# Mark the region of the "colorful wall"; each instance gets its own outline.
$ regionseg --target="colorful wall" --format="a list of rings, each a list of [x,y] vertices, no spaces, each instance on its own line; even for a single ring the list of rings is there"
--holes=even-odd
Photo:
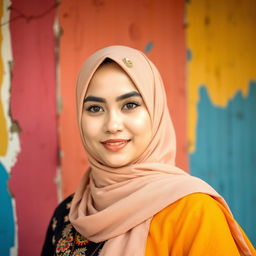
[[[227,1],[218,1],[218,5],[215,0],[193,0],[187,7],[187,31],[186,35],[187,51],[187,68],[188,72],[187,81],[188,102],[187,106],[188,116],[188,131],[190,170],[193,175],[200,177],[207,181],[221,194],[225,197],[236,219],[242,226],[255,245],[256,241],[256,224],[255,220],[256,206],[256,181],[255,177],[256,169],[256,120],[255,116],[256,106],[256,49],[255,44],[256,36],[255,32],[256,22],[255,16],[256,8],[256,2],[252,0],[241,1],[236,0],[231,3]]]
[[[0,255],[22,255],[39,255],[39,249],[42,244],[43,234],[54,206],[57,202],[56,171],[58,165],[57,136],[56,91],[56,71],[55,40],[53,28],[54,19],[56,15],[56,9],[49,8],[55,4],[54,0],[36,1],[25,1],[15,0],[1,2],[2,17],[1,22],[1,98],[0,102],[1,110],[1,139],[0,146],[1,163],[0,167],[1,201],[5,203],[1,206],[0,237]]]
[[[253,174],[255,173],[256,137],[252,135],[256,128],[254,113],[256,109],[256,74],[254,36],[256,3],[252,0],[240,1],[231,4],[207,0],[194,0],[186,4],[180,0],[164,0],[160,2],[156,0],[129,1],[125,3],[114,0],[71,1],[65,0],[58,2],[51,0],[39,1],[25,0],[1,0],[0,5],[1,24],[0,37],[0,197],[2,204],[0,213],[0,233],[0,255],[39,255],[47,225],[54,208],[59,201],[74,191],[82,174],[87,169],[87,161],[81,144],[76,126],[74,96],[76,76],[83,61],[96,49],[113,44],[122,44],[137,48],[143,51],[155,62],[163,76],[167,91],[170,109],[177,133],[178,152],[177,157],[177,165],[197,176],[204,178],[226,198],[235,216],[255,245],[256,243],[256,223],[254,218],[256,194],[253,189],[256,184]]]

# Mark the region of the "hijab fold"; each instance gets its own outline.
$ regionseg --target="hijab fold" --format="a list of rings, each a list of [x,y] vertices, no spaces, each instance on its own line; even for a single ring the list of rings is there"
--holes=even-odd
[[[172,203],[187,195],[198,192],[205,193],[213,197],[223,205],[231,216],[229,209],[223,198],[210,186],[199,178],[193,177],[175,166],[176,145],[174,128],[169,114],[164,87],[161,77],[153,63],[140,51],[124,46],[111,46],[99,50],[87,59],[80,72],[77,84],[77,114],[79,127],[82,140],[89,159],[90,168],[84,175],[78,188],[73,198],[69,217],[71,222],[78,232],[90,240],[96,242],[106,241],[100,254],[102,256],[116,255],[129,256],[145,256],[145,248],[151,220],[154,215]],[[141,156],[128,166],[117,168],[108,167],[98,162],[88,148],[82,134],[81,121],[83,101],[90,81],[94,73],[107,57],[118,64],[132,80],[143,99],[151,118],[153,133],[152,139],[149,145]],[[230,229],[242,255],[250,255],[250,251],[245,242],[242,233],[233,218],[227,218]],[[128,66],[127,60],[133,64]]]

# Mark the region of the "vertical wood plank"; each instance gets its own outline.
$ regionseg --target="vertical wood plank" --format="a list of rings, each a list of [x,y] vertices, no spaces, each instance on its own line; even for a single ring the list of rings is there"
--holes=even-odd
[[[256,155],[256,139],[254,134],[256,129],[256,121],[255,117],[256,105],[256,63],[255,33],[256,21],[255,17],[256,7],[256,2],[252,0],[242,1],[235,1],[193,0],[188,5],[188,21],[187,40],[189,57],[188,64],[188,109],[190,152],[190,161],[191,171],[193,175],[201,177],[212,185],[222,194],[229,204],[236,218],[255,245],[256,243],[255,221],[256,203],[256,181],[255,177]]]
[[[31,1],[13,0],[11,7],[11,20],[14,20],[10,23],[13,58],[12,82],[11,93],[11,114],[20,130],[19,134],[21,150],[16,163],[12,169],[10,183],[11,191],[16,200],[17,214],[18,238],[19,238],[18,251],[18,255],[39,255],[47,226],[51,215],[57,202],[55,178],[57,161],[56,118],[55,56],[54,52],[55,42],[53,31],[53,25],[55,12],[55,8],[51,9],[55,4],[54,0],[36,1]]]

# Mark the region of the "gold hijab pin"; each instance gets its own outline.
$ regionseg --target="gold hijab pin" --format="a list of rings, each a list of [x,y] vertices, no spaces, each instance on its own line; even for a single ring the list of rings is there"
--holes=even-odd
[[[129,58],[126,57],[122,59],[125,65],[130,68],[133,67],[133,63],[132,62]]]

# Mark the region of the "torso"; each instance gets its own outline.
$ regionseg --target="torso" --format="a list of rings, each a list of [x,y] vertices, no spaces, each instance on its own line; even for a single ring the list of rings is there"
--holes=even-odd
[[[57,207],[49,225],[46,237],[45,244],[43,249],[42,256],[47,256],[51,255],[58,256],[98,256],[100,251],[104,244],[104,242],[96,243],[89,241],[76,231],[70,222],[68,216],[70,208],[71,203],[73,196],[69,196]]]
[[[151,222],[145,252],[145,256],[167,256],[171,255],[188,256],[198,256],[205,255],[212,256],[221,255],[232,256],[240,256],[239,250],[234,240],[226,219],[227,218],[232,218],[222,205],[206,194],[199,193],[195,193],[184,197],[166,207],[154,216]],[[51,255],[58,256],[98,256],[105,242],[97,243],[89,241],[75,230],[68,218],[71,203],[73,196],[68,196],[56,209],[49,225],[42,253],[41,256],[47,256]],[[248,239],[244,234],[245,241],[252,252],[255,251]],[[253,253],[247,255],[254,255]]]

